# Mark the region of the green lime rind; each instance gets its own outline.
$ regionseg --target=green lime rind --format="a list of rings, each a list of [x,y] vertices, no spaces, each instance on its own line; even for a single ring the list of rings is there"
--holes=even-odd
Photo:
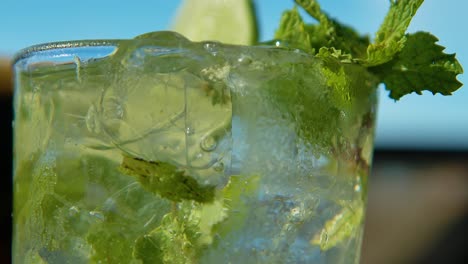
[[[209,40],[232,44],[251,45],[258,42],[258,29],[253,1],[249,0],[225,0],[221,1],[203,0],[185,0],[180,6],[172,28],[175,31],[182,34],[193,41],[207,41]]]

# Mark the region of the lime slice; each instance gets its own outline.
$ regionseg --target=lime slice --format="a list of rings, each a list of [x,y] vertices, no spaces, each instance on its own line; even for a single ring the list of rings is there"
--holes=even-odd
[[[193,41],[213,40],[231,44],[251,45],[257,43],[257,26],[254,7],[251,0],[184,0],[178,9],[175,21],[172,27],[173,30],[185,36]]]

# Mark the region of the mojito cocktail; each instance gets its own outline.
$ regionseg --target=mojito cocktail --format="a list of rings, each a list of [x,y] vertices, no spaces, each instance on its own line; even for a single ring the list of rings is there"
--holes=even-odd
[[[33,47],[18,55],[16,62],[14,198],[14,263],[358,263],[361,243],[367,180],[372,152],[377,79],[364,68],[334,59],[321,59],[297,49],[276,47],[255,47],[226,45],[215,42],[192,42],[173,32],[154,32],[129,40],[105,40],[58,43]]]

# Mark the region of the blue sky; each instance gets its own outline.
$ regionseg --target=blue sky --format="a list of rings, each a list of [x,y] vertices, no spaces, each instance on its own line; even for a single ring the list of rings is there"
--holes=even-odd
[[[85,0],[69,2],[54,0],[30,1],[2,0],[0,4],[0,56],[11,56],[15,51],[33,44],[62,40],[112,38],[130,38],[145,32],[169,29],[173,18],[180,1],[170,0],[136,1]],[[397,102],[390,100],[382,89],[380,102],[377,136],[377,145],[383,147],[414,147],[418,148],[445,147],[468,149],[468,88],[463,87],[451,97],[433,96],[428,92],[424,96],[410,95]],[[454,0],[426,0],[411,24],[410,32],[422,30],[431,32],[440,38],[440,44],[446,47],[449,53],[457,52],[457,57],[466,68],[468,67],[468,13],[468,1]],[[376,31],[387,10],[389,0],[321,0],[322,8],[341,21],[354,27],[360,32],[371,34]],[[255,0],[260,24],[261,40],[271,39],[282,11],[292,5],[293,0]],[[462,74],[458,79],[467,84],[467,78]]]

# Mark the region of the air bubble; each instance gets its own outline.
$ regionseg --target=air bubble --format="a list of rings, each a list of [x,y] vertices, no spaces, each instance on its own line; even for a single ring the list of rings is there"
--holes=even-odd
[[[216,56],[218,55],[219,49],[219,43],[217,42],[205,42],[203,46],[205,50],[212,54],[210,55]]]
[[[134,38],[137,39],[150,39],[154,40],[155,45],[158,46],[175,46],[183,44],[189,43],[189,40],[182,35],[176,32],[168,31],[158,31],[154,32],[151,32],[140,35]]]
[[[242,56],[238,58],[238,63],[241,65],[248,65],[252,63],[252,59],[248,56],[242,55]]]
[[[216,149],[217,145],[217,142],[215,138],[211,136],[209,136],[204,138],[203,138],[201,142],[200,143],[200,148],[205,151],[208,152],[210,152]]]
[[[218,162],[220,163],[216,163],[213,167],[213,169],[217,172],[222,172],[224,169],[224,163],[222,162]]]
[[[361,190],[361,185],[360,184],[356,184],[354,187],[354,191],[356,192],[360,192]]]
[[[91,211],[90,210],[89,215],[101,221],[104,221],[105,219],[105,218],[102,212],[98,211]]]
[[[119,100],[119,99],[114,97],[110,97],[110,98],[105,99],[103,103],[104,112],[104,116],[109,119],[117,119],[119,120],[124,119],[125,115],[125,108],[124,103]]]
[[[186,129],[185,133],[187,134],[185,135],[191,135],[195,134],[195,129],[193,127],[187,126]]]
[[[356,183],[353,188],[355,192],[360,192],[362,188],[361,177],[357,176],[356,179]]]
[[[81,83],[82,80],[81,79],[80,68],[81,70],[82,64],[81,59],[77,56],[75,55],[73,60],[75,64],[76,68],[76,79],[78,83]]]
[[[96,134],[100,132],[100,126],[97,120],[97,114],[96,109],[94,105],[91,105],[88,110],[85,120],[88,131],[92,133],[96,133]]]
[[[69,215],[72,217],[78,215],[80,212],[79,208],[77,206],[73,206],[69,208]]]

